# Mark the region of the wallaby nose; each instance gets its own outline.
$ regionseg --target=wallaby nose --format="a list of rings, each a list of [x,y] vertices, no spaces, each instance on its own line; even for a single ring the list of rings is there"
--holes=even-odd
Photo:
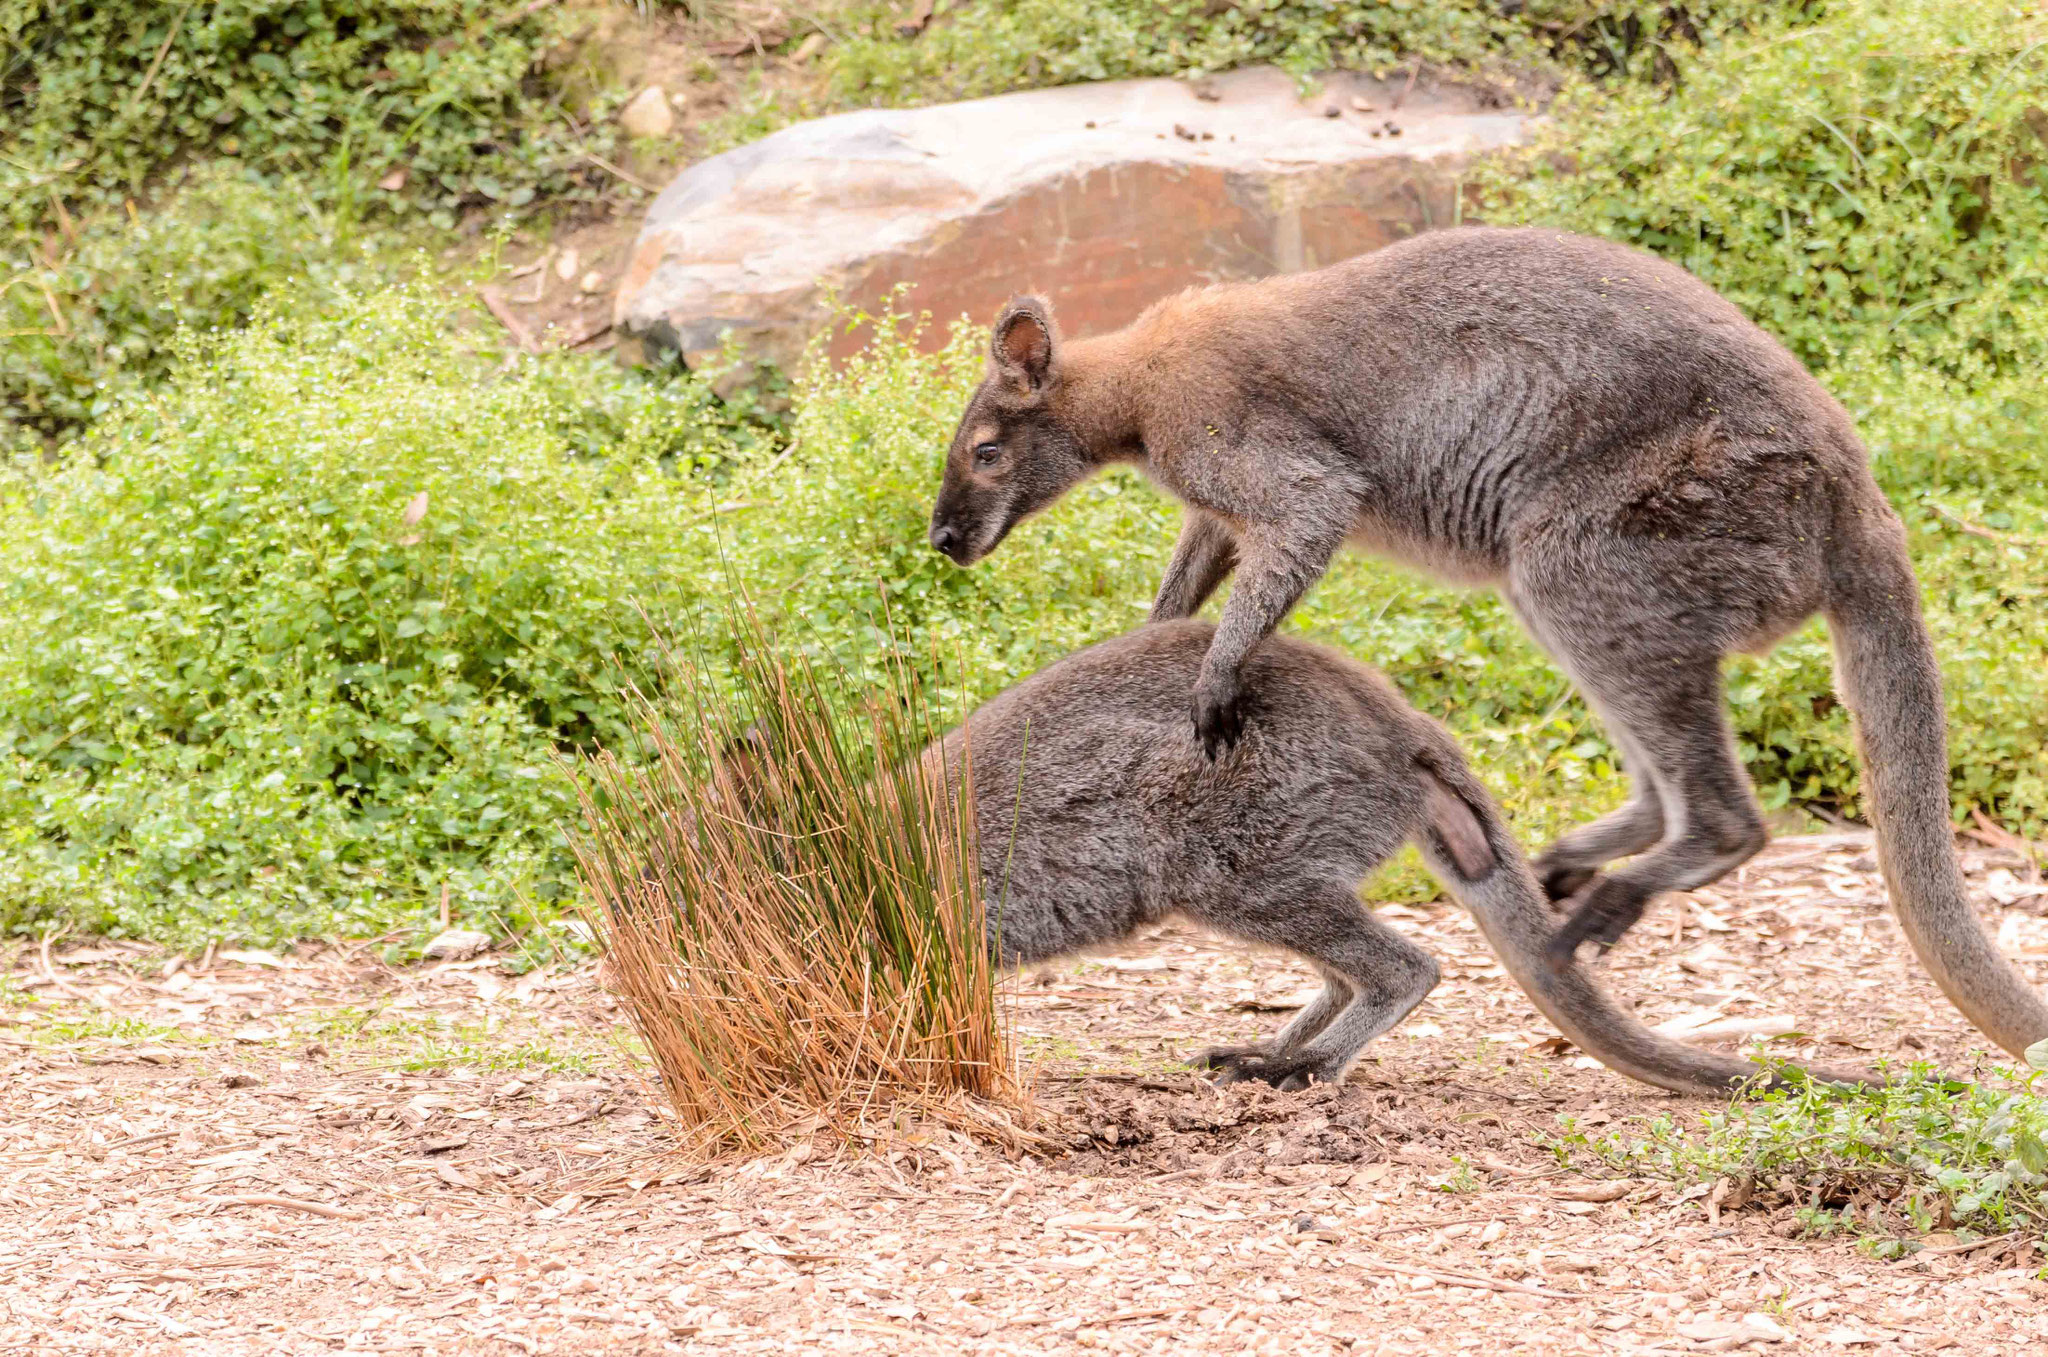
[[[953,556],[960,540],[959,535],[951,525],[934,525],[930,530],[929,539],[933,548],[949,557]]]

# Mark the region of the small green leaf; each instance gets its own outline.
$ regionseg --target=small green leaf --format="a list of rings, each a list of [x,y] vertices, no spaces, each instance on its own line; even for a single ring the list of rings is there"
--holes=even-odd
[[[2024,1052],[2024,1059],[2029,1067],[2037,1070],[2048,1069],[2048,1038],[2044,1038],[2027,1047]]]

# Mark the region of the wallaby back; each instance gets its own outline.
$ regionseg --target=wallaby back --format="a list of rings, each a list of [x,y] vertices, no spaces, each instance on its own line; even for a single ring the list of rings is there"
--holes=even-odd
[[[1508,971],[1569,1038],[1621,1073],[1672,1090],[1721,1093],[1764,1074],[1759,1066],[1687,1047],[1653,1032],[1602,992],[1576,964],[1554,972],[1541,959],[1551,920],[1541,891],[1490,798],[1441,727],[1406,705],[1379,675],[1331,651],[1288,637],[1273,637],[1252,656],[1246,694],[1254,717],[1236,748],[1212,762],[1186,722],[1186,699],[1212,637],[1209,624],[1183,621],[1151,625],[1069,656],[990,701],[928,753],[954,781],[971,775],[993,946],[1008,965],[1109,945],[1175,912],[1244,940],[1283,947],[1304,956],[1325,976],[1325,993],[1269,1045],[1212,1053],[1228,1076],[1266,1078],[1280,1086],[1340,1078],[1366,1041],[1395,1024],[1436,984],[1436,964],[1412,942],[1374,918],[1357,897],[1358,886],[1405,840],[1415,840],[1432,869],[1471,911]]]

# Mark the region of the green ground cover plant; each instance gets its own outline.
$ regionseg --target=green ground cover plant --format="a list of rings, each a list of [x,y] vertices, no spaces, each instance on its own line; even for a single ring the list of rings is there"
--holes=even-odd
[[[1587,1135],[1567,1119],[1552,1147],[1566,1160],[1585,1155],[1627,1172],[1695,1184],[1720,1184],[1730,1210],[1749,1205],[1797,1207],[1806,1230],[1817,1234],[1848,1230],[1863,1234],[1881,1256],[1900,1256],[1912,1247],[1898,1236],[1959,1228],[1985,1235],[2017,1230],[2036,1233],[2048,1224],[2048,1107],[2037,1073],[1998,1073],[1978,1083],[1949,1080],[1919,1066],[1886,1075],[1895,1081],[1881,1089],[1850,1092],[1797,1084],[1739,1097],[1728,1106]]]
[[[1511,6],[1488,0],[1262,0],[1224,5],[1201,0],[1011,0],[935,6],[935,19],[920,33],[906,34],[900,12],[885,6],[856,7],[848,22],[850,34],[830,52],[831,89],[840,101],[891,104],[984,96],[1027,87],[1134,77],[1195,77],[1253,64],[1276,64],[1306,83],[1334,68],[1383,72],[1420,62],[1510,80],[1517,74],[1545,80],[1568,68],[1608,78],[1654,78],[1670,70],[1662,48],[1784,12],[1789,7],[1748,0],[1716,0],[1679,6],[1608,0],[1542,0]]]
[[[2048,153],[2048,20],[2014,0],[1954,6],[1934,0],[1837,0],[1817,22],[1786,16],[1726,35],[1709,51],[1674,49],[1677,78],[1670,86],[1575,80],[1526,155],[1496,165],[1483,206],[1485,214],[1609,235],[1669,257],[1699,275],[1820,370],[1876,357],[1934,367],[1969,387],[1984,375],[2039,367],[2048,284],[2048,197],[2041,178]]]
[[[1008,574],[944,574],[915,531],[941,428],[972,378],[971,341],[929,361],[901,334],[838,375],[822,371],[801,396],[796,450],[785,455],[695,379],[623,375],[602,362],[558,357],[493,377],[495,351],[467,353],[443,299],[416,288],[376,298],[340,297],[326,314],[267,315],[242,332],[191,342],[166,386],[125,397],[52,466],[17,458],[0,494],[0,915],[17,930],[49,923],[186,942],[222,935],[278,940],[302,933],[374,934],[429,912],[445,888],[457,908],[502,932],[526,930],[570,893],[571,868],[558,827],[572,803],[556,754],[623,740],[627,687],[652,680],[649,618],[687,622],[726,596],[735,570],[765,598],[764,614],[795,649],[873,663],[878,580],[905,619],[990,692],[1088,636],[1127,626],[1170,533],[1158,506],[1105,485],[1041,527],[1053,548]]]

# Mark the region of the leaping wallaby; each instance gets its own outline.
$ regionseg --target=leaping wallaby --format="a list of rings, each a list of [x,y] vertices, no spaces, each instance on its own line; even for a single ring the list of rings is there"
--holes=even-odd
[[[1215,631],[1208,623],[1186,620],[1147,626],[1064,658],[985,704],[925,754],[956,791],[970,774],[991,934],[1000,962],[1018,966],[1119,941],[1175,912],[1234,938],[1286,948],[1313,963],[1325,988],[1267,1045],[1212,1050],[1203,1059],[1227,1081],[1254,1077],[1287,1088],[1341,1079],[1365,1045],[1411,1012],[1439,981],[1436,961],[1360,903],[1359,885],[1405,841],[1414,841],[1431,869],[1472,913],[1503,965],[1553,1024],[1617,1072],[1672,1090],[1718,1093],[1769,1075],[1758,1065],[1685,1046],[1650,1030],[1593,984],[1577,964],[1553,970],[1541,955],[1551,928],[1549,905],[1492,801],[1442,727],[1408,706],[1380,675],[1332,651],[1288,636],[1266,640],[1246,661],[1243,699],[1251,721],[1232,758],[1208,760],[1186,721],[1186,699]],[[1823,1078],[1855,1083],[1864,1076],[1812,1071]]]
[[[1952,842],[1942,686],[1898,519],[1879,490],[1848,416],[1786,349],[1683,269],[1613,243],[1544,230],[1465,228],[1429,233],[1320,271],[1192,290],[1158,303],[1123,331],[1063,344],[1045,300],[1014,300],[994,325],[991,369],[967,406],[949,453],[929,540],[962,566],[986,557],[1014,525],[1108,463],[1132,463],[1187,506],[1184,524],[1151,614],[1156,621],[1191,616],[1235,567],[1238,578],[1192,691],[1194,728],[1212,757],[1224,757],[1247,721],[1245,662],[1349,540],[1457,582],[1494,585],[1591,702],[1619,743],[1635,786],[1622,809],[1560,837],[1536,864],[1547,893],[1574,906],[1549,948],[1561,966],[1587,938],[1611,946],[1660,892],[1706,885],[1756,853],[1767,837],[1724,712],[1719,663],[1732,651],[1764,652],[1819,610],[1830,620],[1840,687],[1856,722],[1884,874],[1907,940],[1945,993],[1988,1036],[2013,1054],[2048,1036],[2048,1008],[1996,950],[1970,909]]]

